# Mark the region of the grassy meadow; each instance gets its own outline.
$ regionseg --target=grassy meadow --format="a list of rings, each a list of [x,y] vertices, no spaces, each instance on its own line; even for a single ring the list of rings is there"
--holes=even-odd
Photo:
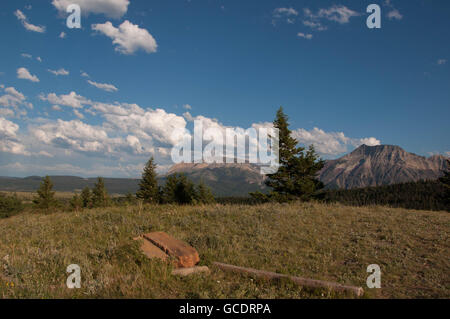
[[[417,211],[382,207],[351,207],[313,203],[291,204],[180,206],[163,205],[155,206],[133,206],[86,210],[78,212],[56,212],[49,214],[29,211],[0,221],[0,297],[7,298],[342,298],[351,296],[335,294],[325,290],[310,290],[299,287],[288,281],[271,282],[235,274],[223,273],[210,265],[213,261],[358,286],[362,286],[366,292],[364,298],[450,298],[450,215],[446,212]],[[189,243],[199,251],[201,264],[210,266],[211,273],[182,278],[171,276],[171,265],[154,260],[148,260],[140,252],[138,242],[132,238],[150,231],[163,231]],[[382,271],[382,289],[366,289],[366,269],[369,264],[379,264]],[[81,289],[68,290],[66,286],[66,267],[71,264],[81,265]]]

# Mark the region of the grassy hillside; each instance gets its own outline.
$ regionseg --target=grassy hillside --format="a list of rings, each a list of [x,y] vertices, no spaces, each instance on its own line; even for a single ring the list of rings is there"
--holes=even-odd
[[[164,231],[191,244],[200,252],[201,264],[210,265],[212,261],[216,261],[318,279],[328,280],[365,287],[368,298],[419,297],[450,297],[449,257],[450,253],[449,241],[450,215],[445,212],[412,211],[379,207],[362,208],[317,204],[267,204],[258,206],[219,205],[190,207],[160,206],[115,208],[77,212],[62,212],[46,215],[29,212],[0,221],[0,297],[13,298],[194,298],[339,298],[345,296],[331,294],[326,291],[311,291],[299,288],[288,282],[273,283],[221,272],[214,269],[210,275],[197,275],[187,278],[172,277],[170,266],[143,258],[133,237],[149,231]],[[82,289],[70,290],[65,287],[67,265],[76,263],[82,267]],[[367,276],[366,266],[376,263],[382,268],[382,290],[367,290],[365,284]]]

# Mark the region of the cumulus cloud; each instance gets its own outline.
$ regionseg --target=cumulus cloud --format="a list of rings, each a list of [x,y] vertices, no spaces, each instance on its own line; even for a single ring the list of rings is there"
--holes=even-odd
[[[185,110],[191,110],[192,108],[192,106],[188,104],[184,104],[183,107]]]
[[[120,53],[128,55],[134,53],[139,50],[142,50],[150,54],[157,51],[157,45],[156,41],[150,33],[145,29],[139,28],[139,26],[133,24],[127,20],[126,20],[117,28],[112,25],[109,21],[103,24],[94,24],[91,26],[92,30],[96,31],[105,35],[113,40],[112,42],[115,46],[115,50]]]
[[[312,34],[307,34],[300,32],[296,35],[299,37],[304,38],[310,40],[314,37],[313,36]]]
[[[44,26],[37,26],[32,24],[28,22],[28,20],[26,16],[22,11],[18,10],[17,9],[14,13],[17,18],[27,30],[40,33],[44,33],[46,29]]]
[[[65,32],[61,32],[59,36],[59,38],[63,39],[66,38],[66,33]]]
[[[20,79],[31,80],[29,81],[36,82],[40,82],[40,81],[38,77],[34,75],[31,75],[27,68],[22,67],[18,69],[17,70],[17,77]]]
[[[59,119],[54,122],[49,122],[39,126],[28,128],[32,133],[40,142],[53,147],[95,156],[116,156],[122,153],[143,154],[148,154],[150,150],[144,148],[137,137],[131,135],[121,136],[110,136],[104,127],[90,125],[77,120],[66,121]]]
[[[66,14],[66,8],[71,4],[77,4],[81,7],[81,12],[86,15],[91,14],[103,14],[108,17],[113,18],[121,18],[127,12],[130,1],[128,0],[53,0],[52,3],[55,8],[62,14]]]
[[[49,72],[57,76],[61,76],[59,75],[65,76],[69,75],[69,72],[63,68],[58,69],[60,70],[54,70],[48,69],[48,73]]]
[[[437,62],[438,65],[445,65],[447,62],[447,60],[445,59],[438,59]]]
[[[26,53],[22,53],[21,56],[25,58],[30,58],[31,60],[32,56],[32,55]]]
[[[84,115],[78,110],[77,109],[73,109],[73,112],[75,115],[76,116],[80,119],[84,119]]]
[[[26,101],[27,99],[22,93],[18,91],[13,87],[9,87],[4,89],[5,94],[0,96],[0,106],[13,108],[19,116],[21,114],[24,115],[27,113],[20,110],[19,107],[24,106],[30,109],[34,108],[33,107],[32,103]],[[11,116],[16,115],[11,109],[2,109],[2,116]]]
[[[293,135],[301,145],[314,145],[318,153],[323,156],[334,156],[339,155],[348,151],[349,146],[357,147],[363,144],[370,146],[380,145],[382,143],[377,139],[372,137],[368,138],[363,138],[359,139],[346,137],[344,133],[340,132],[326,132],[323,130],[316,127],[309,131],[301,128],[293,131]]]
[[[115,92],[119,90],[113,85],[111,84],[102,83],[98,83],[90,80],[86,81],[91,85],[102,90],[109,92]]]
[[[83,108],[84,105],[88,105],[92,103],[91,101],[73,91],[66,95],[58,95],[54,93],[49,93],[46,97],[43,93],[38,97],[43,101],[47,101],[52,104],[66,106],[74,108]]]
[[[26,151],[24,146],[17,137],[17,133],[19,129],[18,125],[10,121],[9,121],[2,117],[0,117],[0,152],[9,153],[19,155],[30,155],[30,153]]]

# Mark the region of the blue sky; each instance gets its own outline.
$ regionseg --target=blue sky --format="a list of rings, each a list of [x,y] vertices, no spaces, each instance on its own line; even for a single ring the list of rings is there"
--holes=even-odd
[[[411,152],[426,156],[436,153],[449,155],[450,79],[449,2],[417,0],[325,1],[182,0],[164,1],[132,0],[61,0],[35,1],[9,0],[0,2],[0,34],[2,41],[0,62],[0,175],[19,176],[53,174],[137,177],[148,156],[155,155],[162,171],[171,165],[168,153],[173,143],[170,132],[179,127],[191,128],[193,119],[200,119],[212,125],[248,128],[255,124],[272,121],[277,108],[282,105],[290,118],[291,127],[302,144],[314,144],[324,158],[336,158],[362,144],[396,144]],[[65,8],[68,3],[80,3],[82,12],[82,29],[67,29]],[[372,3],[380,4],[382,12],[382,29],[368,29],[366,7]]]

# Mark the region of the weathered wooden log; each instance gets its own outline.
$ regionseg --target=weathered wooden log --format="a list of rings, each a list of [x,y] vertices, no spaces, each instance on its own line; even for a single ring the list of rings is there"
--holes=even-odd
[[[350,293],[358,297],[362,296],[364,293],[363,287],[350,286],[342,285],[338,283],[305,278],[292,276],[271,272],[259,270],[251,268],[247,268],[221,263],[215,262],[212,264],[222,270],[227,271],[247,274],[266,279],[270,280],[281,279],[289,279],[293,282],[301,286],[315,288],[323,288],[342,293]]]

